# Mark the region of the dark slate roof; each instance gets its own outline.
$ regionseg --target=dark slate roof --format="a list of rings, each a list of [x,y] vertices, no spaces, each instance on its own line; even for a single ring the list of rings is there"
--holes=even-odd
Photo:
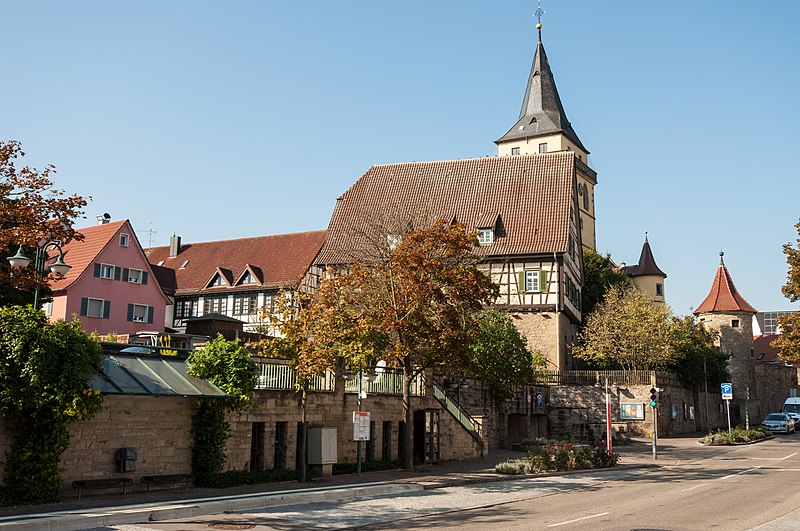
[[[563,253],[567,251],[570,226],[570,208],[574,207],[575,155],[569,152],[443,161],[402,163],[373,166],[348,190],[338,199],[328,229],[328,238],[316,262],[320,264],[349,264],[354,257],[353,249],[363,248],[369,232],[377,231],[376,220],[390,220],[398,225],[397,234],[403,234],[411,222],[442,220],[460,222],[472,230],[496,221],[495,242],[480,247],[476,253],[488,258],[509,256]]]
[[[191,318],[184,319],[188,322],[207,322],[211,321],[228,322],[243,324],[245,322],[238,319],[225,315],[218,313],[212,313],[214,312]]]
[[[551,69],[542,42],[538,41],[523,102],[518,121],[514,125],[506,134],[494,143],[500,143],[513,140],[551,135],[555,133],[562,133],[584,151],[589,153],[580,140],[568,120],[558,93]]]
[[[645,236],[645,241],[641,253],[638,265],[627,266],[623,268],[624,273],[631,277],[642,276],[648,276],[652,275],[664,278],[668,276],[657,266],[647,238]]]
[[[721,259],[710,292],[703,302],[692,312],[696,315],[703,313],[720,312],[734,312],[757,313],[757,310],[750,305],[739,293],[736,289],[731,277],[722,259],[723,253],[720,253]]]
[[[186,295],[201,292],[205,293],[289,288],[295,286],[302,280],[318,253],[326,237],[326,231],[310,231],[290,234],[264,236],[182,245],[176,257],[169,258],[169,247],[158,247],[147,250],[147,257],[151,264],[158,264],[174,271],[174,278],[160,272],[157,278],[165,280],[174,287],[175,295]],[[220,272],[230,284],[241,278],[242,274],[249,269],[255,273],[259,283],[236,286],[206,287],[214,274]]]

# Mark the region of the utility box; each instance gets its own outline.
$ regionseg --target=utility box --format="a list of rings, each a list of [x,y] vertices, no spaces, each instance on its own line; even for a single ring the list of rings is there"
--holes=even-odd
[[[332,476],[332,465],[337,463],[337,428],[333,427],[308,428],[308,463],[324,477]]]
[[[136,448],[130,447],[124,447],[117,450],[116,454],[116,458],[118,465],[118,472],[130,472],[136,470],[136,465],[137,455]]]

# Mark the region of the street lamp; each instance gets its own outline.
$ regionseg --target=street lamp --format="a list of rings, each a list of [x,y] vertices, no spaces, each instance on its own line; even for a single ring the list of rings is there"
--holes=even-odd
[[[65,276],[72,267],[65,263],[63,258],[63,250],[61,242],[56,240],[49,240],[37,246],[36,254],[34,262],[34,270],[37,277],[42,278],[45,276],[45,264],[47,257],[47,251],[51,249],[58,249],[59,253],[57,260],[48,267],[49,271],[59,276]],[[22,269],[27,267],[32,262],[25,254],[21,244],[16,254],[7,258],[11,267],[15,269]],[[34,303],[34,308],[38,310],[40,302],[40,289],[38,283],[35,290]]]

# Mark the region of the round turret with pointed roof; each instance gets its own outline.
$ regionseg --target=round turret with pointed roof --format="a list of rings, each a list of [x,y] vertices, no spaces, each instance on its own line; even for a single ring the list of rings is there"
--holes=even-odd
[[[724,263],[724,252],[720,251],[720,262],[710,292],[700,305],[692,312],[696,315],[707,313],[726,313],[739,312],[756,314],[757,310],[749,304],[737,290],[730,275]]]

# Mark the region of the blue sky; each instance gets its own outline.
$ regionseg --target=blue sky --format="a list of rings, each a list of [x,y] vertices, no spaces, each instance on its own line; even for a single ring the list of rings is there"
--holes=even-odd
[[[10,0],[4,3],[0,44],[4,50],[0,138],[21,140],[30,165],[56,164],[58,187],[94,198],[79,226],[89,225],[100,212],[131,220],[142,244],[165,245],[173,232],[188,242],[325,229],[336,198],[374,163],[496,156],[494,141],[511,127],[518,116],[536,39],[533,1],[427,0],[384,1],[203,1],[75,2]],[[543,39],[565,108],[599,175],[596,193],[598,248],[619,262],[636,263],[646,230],[657,261],[666,274],[666,297],[676,313],[687,314],[707,295],[722,251],[738,289],[751,304],[763,311],[794,308],[779,292],[787,271],[780,244],[796,239],[796,169],[800,40],[800,1],[784,0],[754,3],[737,0],[653,2],[640,1],[545,0]]]

